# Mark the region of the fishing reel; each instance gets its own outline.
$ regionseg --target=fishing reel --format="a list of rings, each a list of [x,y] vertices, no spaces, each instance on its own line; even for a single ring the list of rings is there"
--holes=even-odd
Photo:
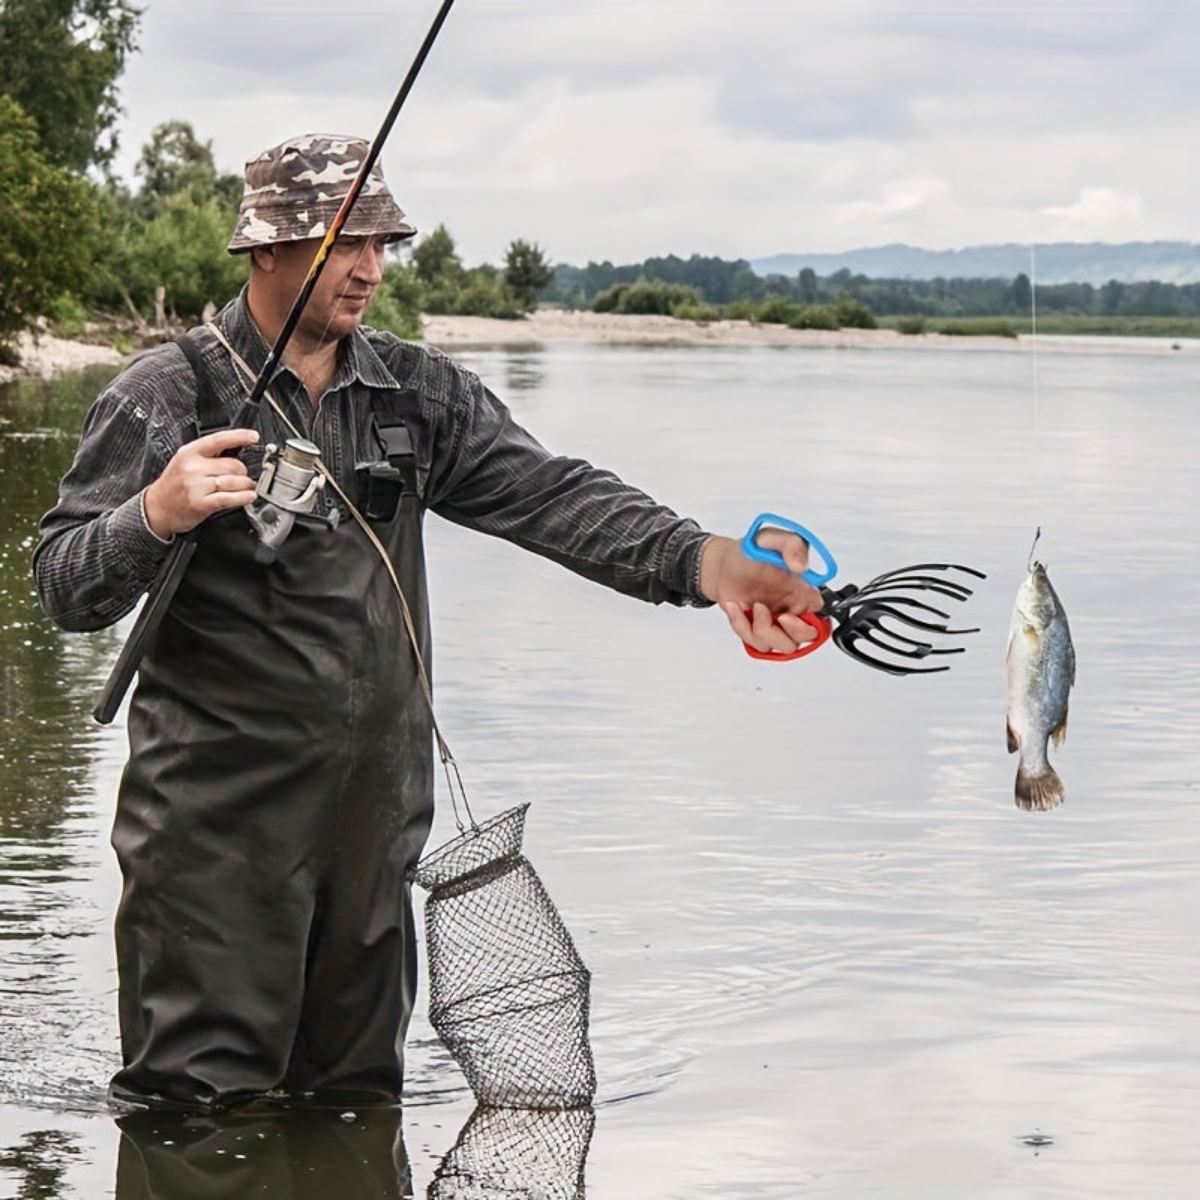
[[[333,532],[340,517],[336,508],[324,515],[314,513],[325,485],[325,478],[318,468],[319,448],[307,438],[289,438],[281,450],[275,443],[266,447],[263,466],[256,488],[258,498],[244,510],[259,540],[254,552],[255,562],[270,564],[277,558],[278,549],[287,538],[297,520],[322,526]]]

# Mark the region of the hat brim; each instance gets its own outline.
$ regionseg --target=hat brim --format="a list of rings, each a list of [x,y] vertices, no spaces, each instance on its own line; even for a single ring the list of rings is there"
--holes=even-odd
[[[238,222],[227,248],[229,254],[246,253],[254,247],[324,238],[340,210],[341,202],[324,200],[303,207],[269,203],[246,208],[239,215]],[[361,237],[383,237],[392,242],[413,237],[418,232],[388,194],[360,195],[338,236]]]

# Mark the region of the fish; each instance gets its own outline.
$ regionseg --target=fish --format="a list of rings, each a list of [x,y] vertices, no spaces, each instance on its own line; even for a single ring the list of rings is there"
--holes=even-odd
[[[1065,796],[1064,785],[1048,758],[1048,744],[1060,747],[1066,735],[1069,694],[1075,681],[1076,657],[1066,612],[1050,581],[1045,566],[1034,559],[1031,548],[1026,577],[1019,587],[1013,610],[1006,655],[1007,697],[1006,731],[1008,753],[1020,752],[1014,792],[1016,807],[1026,811],[1048,811],[1062,804]]]

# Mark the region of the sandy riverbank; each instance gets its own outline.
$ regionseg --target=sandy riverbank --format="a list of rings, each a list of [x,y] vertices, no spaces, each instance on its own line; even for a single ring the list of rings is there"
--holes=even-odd
[[[732,321],[696,322],[655,315],[630,316],[566,310],[539,310],[520,320],[501,320],[488,318],[432,316],[424,318],[424,338],[429,344],[441,347],[535,347],[539,344],[568,342],[623,345],[751,345],[850,348],[907,345],[960,345],[968,340],[1007,348],[1014,339],[996,338],[962,339],[935,335],[905,336],[891,330],[842,329],[837,331],[795,330],[782,325]]]
[[[123,357],[113,347],[61,339],[46,333],[36,335],[22,334],[18,340],[19,367],[0,366],[0,385],[21,377],[48,378],[98,364],[117,365]]]
[[[950,336],[933,333],[905,335],[892,330],[843,329],[836,331],[795,330],[779,325],[732,321],[701,323],[660,316],[630,316],[559,310],[540,310],[523,319],[510,321],[476,317],[432,316],[424,318],[425,342],[451,352],[468,348],[534,349],[552,343],[683,346],[756,346],[851,349],[987,350],[1030,353],[1032,338]],[[0,384],[21,376],[47,378],[94,364],[117,364],[122,356],[109,347],[65,340],[41,333],[36,339],[27,335],[20,340],[21,366],[16,368],[0,367]],[[1036,345],[1039,350],[1085,352],[1118,348],[1125,353],[1152,354],[1182,351],[1200,352],[1200,342],[1194,339],[1128,338],[1038,335]]]
[[[907,335],[888,329],[796,330],[780,325],[740,321],[692,322],[661,316],[630,316],[544,309],[514,322],[487,318],[431,316],[424,319],[424,338],[429,344],[450,350],[474,347],[532,348],[551,343],[690,346],[733,345],[813,348],[976,350],[1029,352],[1034,340],[1039,350],[1088,351],[1116,346],[1134,353],[1162,353],[1182,348],[1200,349],[1200,342],[1152,338],[1122,338],[1039,335],[1036,339],[1024,338],[951,336],[934,333]]]

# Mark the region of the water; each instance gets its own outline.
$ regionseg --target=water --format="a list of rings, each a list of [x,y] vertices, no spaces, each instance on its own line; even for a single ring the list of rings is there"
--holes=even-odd
[[[717,613],[649,608],[591,586],[538,559],[431,519],[429,529],[439,715],[480,818],[529,799],[526,849],[573,931],[593,977],[593,1044],[601,1086],[594,1127],[476,1121],[462,1079],[418,1018],[403,1131],[415,1194],[454,1195],[433,1173],[463,1132],[456,1156],[539,1164],[534,1194],[574,1196],[582,1168],[590,1200],[831,1197],[1190,1198],[1200,1189],[1200,877],[1200,642],[1195,550],[1200,449],[1196,344],[1136,354],[1117,344],[1070,353],[555,347],[536,353],[463,354],[552,448],[593,458],[715,529],[736,534],[762,509],[785,512],[825,537],[849,582],[913,561],[955,559],[988,572],[967,610],[982,630],[945,675],[901,680],[866,670],[830,647],[797,664],[762,664],[745,657]],[[110,924],[117,880],[105,839],[125,742],[122,728],[96,729],[87,714],[123,633],[60,635],[35,613],[26,570],[36,523],[70,454],[93,377],[0,392],[0,615],[5,717],[0,777],[0,1197],[141,1196],[117,1169],[119,1133],[101,1103],[116,1051]],[[304,1128],[260,1122],[176,1137],[129,1129],[121,1155],[191,1179],[166,1195],[400,1196],[387,1122],[338,1114]],[[1052,756],[1067,786],[1067,804],[1049,815],[1017,812],[1003,730],[1003,654],[1011,605],[1036,525],[1040,551],[1071,618],[1079,664],[1066,745]],[[434,842],[454,833],[443,811]]]

